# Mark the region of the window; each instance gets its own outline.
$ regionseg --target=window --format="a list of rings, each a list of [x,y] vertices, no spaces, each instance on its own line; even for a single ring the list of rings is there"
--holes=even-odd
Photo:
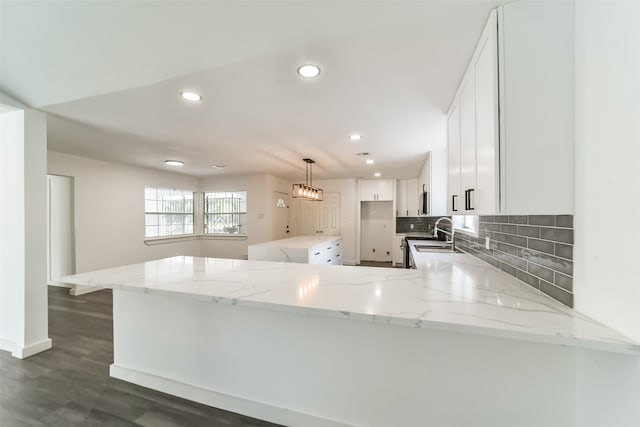
[[[193,191],[174,189],[149,187],[145,187],[145,237],[160,237],[193,234],[194,204],[194,195]]]
[[[245,225],[246,225],[247,195],[246,191],[239,191],[235,192],[208,192],[204,193],[204,234],[217,234],[242,235],[246,234]]]
[[[478,216],[474,215],[453,215],[452,220],[454,227],[455,231],[459,231],[474,235],[477,237],[478,233]]]

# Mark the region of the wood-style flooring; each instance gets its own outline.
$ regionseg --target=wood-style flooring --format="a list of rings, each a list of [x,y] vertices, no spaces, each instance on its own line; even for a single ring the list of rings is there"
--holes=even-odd
[[[65,288],[49,287],[49,335],[53,340],[54,345],[52,349],[23,360],[13,358],[8,352],[0,351],[0,427],[37,426],[151,426],[155,427],[174,426],[209,426],[213,427],[256,426],[276,426],[270,423],[199,404],[108,377],[108,368],[113,359],[112,316],[112,294],[110,290],[104,290],[77,297],[70,296]]]

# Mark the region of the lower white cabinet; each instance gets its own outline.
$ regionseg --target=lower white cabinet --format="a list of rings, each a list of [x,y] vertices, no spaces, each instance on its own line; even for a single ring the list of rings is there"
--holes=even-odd
[[[258,261],[271,261],[316,264],[323,264],[342,265],[342,253],[343,241],[340,236],[300,236],[291,238],[267,242],[259,244],[249,245],[248,250],[248,259]]]
[[[395,234],[392,251],[392,259],[394,265],[403,265],[404,261],[403,242],[407,234]]]

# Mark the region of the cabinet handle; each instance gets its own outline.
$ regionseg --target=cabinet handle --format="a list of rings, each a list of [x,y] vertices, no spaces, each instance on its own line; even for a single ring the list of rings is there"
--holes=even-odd
[[[330,263],[331,261],[331,259],[329,259],[328,258],[327,263]]]
[[[452,210],[453,212],[457,212],[457,210],[455,206],[455,202],[457,197],[459,196],[457,195],[452,195]]]
[[[475,210],[473,206],[472,205],[472,194],[470,194],[476,190],[474,189],[469,189],[468,192],[469,205],[468,210]]]
[[[465,207],[464,209],[465,211],[468,210],[468,190],[465,190]]]
[[[407,209],[406,214],[407,218],[409,216],[408,211]]]
[[[327,250],[331,250],[333,248],[331,246],[327,248]]]
[[[315,252],[314,255],[316,256],[320,254],[320,252]]]

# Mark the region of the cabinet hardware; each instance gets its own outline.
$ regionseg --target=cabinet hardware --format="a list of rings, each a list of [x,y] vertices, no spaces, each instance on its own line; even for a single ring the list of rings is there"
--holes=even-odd
[[[327,250],[331,250],[332,248],[333,247],[328,247]]]
[[[468,192],[469,205],[468,210],[475,210],[473,206],[472,205],[472,194],[470,194],[476,190],[474,189],[469,189]]]
[[[331,259],[329,259],[328,258],[327,263],[330,263],[331,261]]]
[[[320,254],[320,252],[315,252],[314,255],[316,256]]]
[[[457,210],[455,206],[456,198],[459,196],[457,195],[452,195],[452,210],[453,212],[457,212]]]

